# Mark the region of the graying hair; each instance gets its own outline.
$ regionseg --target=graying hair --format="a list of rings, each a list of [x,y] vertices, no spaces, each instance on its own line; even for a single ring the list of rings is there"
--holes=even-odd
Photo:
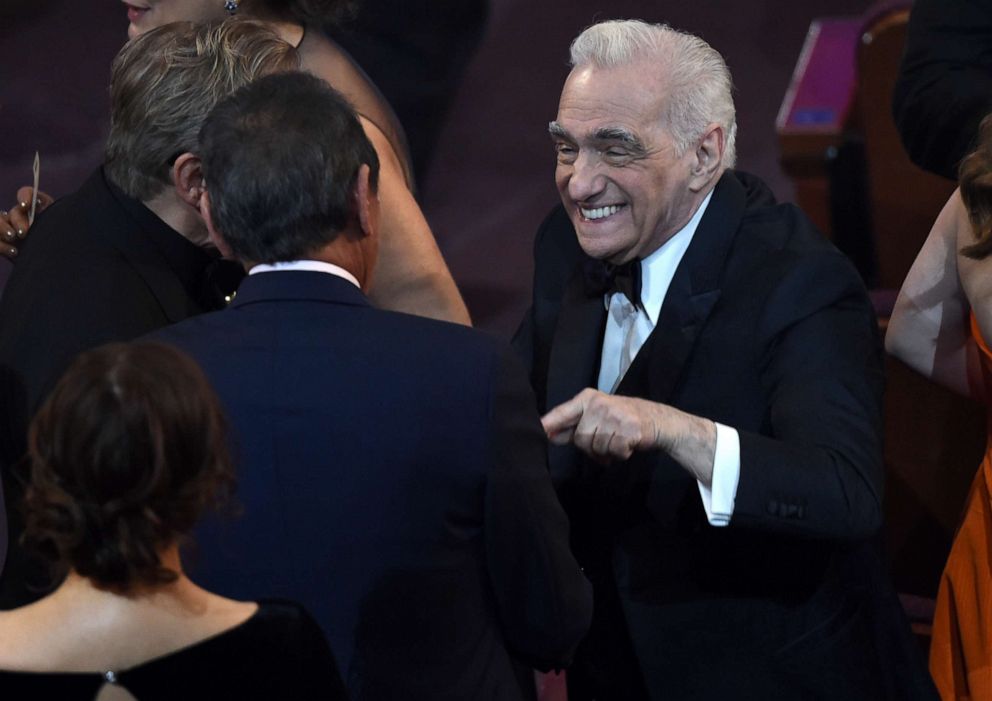
[[[140,200],[149,200],[171,185],[171,164],[180,153],[197,151],[199,130],[208,113],[219,100],[260,75],[299,68],[299,58],[295,49],[262,24],[241,19],[229,19],[218,24],[200,25],[184,22],[169,24],[149,31],[128,42],[113,61],[110,90],[111,102],[111,127],[105,149],[105,172],[126,194]]]
[[[722,166],[732,168],[736,162],[735,139],[737,130],[730,72],[722,56],[702,39],[664,24],[651,24],[638,20],[611,20],[592,25],[581,33],[572,43],[570,49],[572,68],[590,64],[603,68],[620,67],[644,60],[653,61],[664,78],[669,92],[663,117],[680,156],[696,144],[709,124],[717,123],[724,129],[724,149]]]

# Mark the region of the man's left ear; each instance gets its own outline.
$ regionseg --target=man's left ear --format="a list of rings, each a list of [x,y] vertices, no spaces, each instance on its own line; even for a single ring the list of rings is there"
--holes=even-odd
[[[176,192],[180,199],[190,206],[199,210],[200,201],[205,188],[201,159],[189,151],[180,155],[173,164],[172,171],[173,181]]]
[[[692,171],[692,177],[690,183],[690,189],[698,191],[703,189],[721,169],[725,144],[725,136],[723,127],[716,124],[710,124],[705,131],[696,148]]]
[[[357,174],[354,192],[355,204],[360,227],[363,233],[367,236],[378,234],[378,212],[379,204],[377,192],[373,189],[370,180],[371,172],[368,164],[362,164]]]

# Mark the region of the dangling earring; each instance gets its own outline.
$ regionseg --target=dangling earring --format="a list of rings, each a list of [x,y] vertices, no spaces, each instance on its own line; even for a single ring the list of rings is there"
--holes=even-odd
[[[226,0],[224,4],[224,8],[230,15],[234,15],[237,11],[240,4],[240,0]]]

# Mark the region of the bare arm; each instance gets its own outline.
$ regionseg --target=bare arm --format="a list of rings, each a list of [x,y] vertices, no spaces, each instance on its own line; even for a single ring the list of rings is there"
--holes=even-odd
[[[418,204],[407,187],[399,161],[385,136],[375,125],[363,118],[361,122],[380,158],[380,172],[378,190],[380,202],[381,230],[379,256],[370,292],[371,300],[382,308],[470,325],[469,314]]]
[[[378,194],[381,206],[379,255],[370,290],[371,300],[381,308],[470,325],[471,321],[466,307],[440,252],[429,226],[412,193],[402,131],[388,104],[356,64],[321,31],[311,27],[305,33],[299,47],[303,67],[341,91],[355,107],[366,134],[375,148],[380,161]],[[291,24],[283,24],[278,27],[292,44],[300,29]]]
[[[980,398],[981,383],[977,381],[977,349],[971,337],[968,326],[969,301],[959,273],[959,238],[970,233],[971,229],[960,194],[956,191],[938,216],[900,291],[886,334],[886,350],[925,376],[963,395]]]

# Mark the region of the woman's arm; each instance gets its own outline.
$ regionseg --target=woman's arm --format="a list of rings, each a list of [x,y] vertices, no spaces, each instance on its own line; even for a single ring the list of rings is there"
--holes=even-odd
[[[408,164],[405,160],[402,131],[389,106],[357,65],[335,44],[320,31],[308,29],[302,39],[282,34],[291,43],[298,42],[303,68],[328,82],[343,93],[355,107],[365,132],[375,148],[380,161],[378,194],[381,206],[379,256],[369,293],[373,302],[381,308],[465,324],[471,324],[467,309],[441,255],[429,226],[412,193]],[[280,24],[278,28],[285,32],[294,25]]]
[[[370,298],[378,307],[469,325],[471,321],[466,307],[423,215],[406,182],[399,160],[385,135],[369,120],[360,118],[366,134],[375,148],[380,160],[378,191],[380,203],[380,232],[379,255],[370,290]]]
[[[936,220],[901,289],[890,320],[885,340],[886,350],[923,375],[961,394],[984,400],[983,384],[980,380],[978,350],[970,334],[968,316],[970,304],[958,272],[959,239],[970,235],[971,228],[959,192],[955,191]]]

